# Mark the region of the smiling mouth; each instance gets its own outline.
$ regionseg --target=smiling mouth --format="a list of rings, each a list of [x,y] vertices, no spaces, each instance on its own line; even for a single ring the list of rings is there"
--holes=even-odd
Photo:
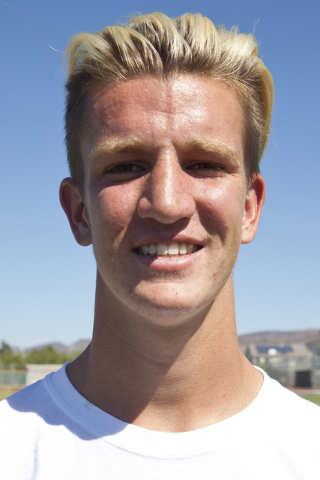
[[[165,243],[161,243],[145,245],[139,248],[134,249],[134,251],[140,254],[147,256],[147,255],[152,256],[181,256],[194,253],[204,247],[200,245],[196,245],[191,243],[182,243],[172,242],[167,244]]]

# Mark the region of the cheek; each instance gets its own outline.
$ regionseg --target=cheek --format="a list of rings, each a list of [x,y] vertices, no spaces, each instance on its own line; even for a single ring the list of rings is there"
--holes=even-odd
[[[243,214],[244,210],[244,193],[242,187],[241,189],[236,185],[216,184],[218,185],[212,185],[204,186],[201,193],[200,199],[202,207],[202,222],[207,230],[208,231],[213,234],[218,230],[222,239],[231,231],[235,233],[241,232]]]
[[[94,209],[97,214],[96,222],[95,222],[98,229],[103,231],[104,235],[108,237],[108,239],[112,244],[118,237],[122,238],[132,218],[136,209],[136,199],[134,193],[127,189],[125,184],[108,187],[100,191],[96,198],[96,204]]]

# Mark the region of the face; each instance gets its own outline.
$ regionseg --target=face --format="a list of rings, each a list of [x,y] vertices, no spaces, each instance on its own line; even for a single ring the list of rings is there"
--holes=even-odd
[[[263,201],[263,181],[258,177],[249,189],[246,181],[243,155],[244,149],[243,113],[235,92],[228,87],[214,81],[189,76],[181,76],[165,81],[150,77],[130,80],[118,86],[97,88],[88,98],[88,126],[82,142],[82,151],[85,170],[84,199],[68,179],[62,184],[61,199],[77,241],[83,245],[93,244],[98,270],[98,290],[108,302],[159,322],[171,321],[207,309],[221,292],[230,278],[241,242],[245,243],[254,238]]]

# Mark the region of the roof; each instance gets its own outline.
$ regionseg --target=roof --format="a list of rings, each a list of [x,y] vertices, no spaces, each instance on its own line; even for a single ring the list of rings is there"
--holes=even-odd
[[[249,352],[252,358],[259,357],[263,357],[268,358],[273,357],[302,358],[312,358],[312,353],[304,343],[276,344],[253,344],[255,343],[243,344],[239,344],[241,351],[247,356]]]

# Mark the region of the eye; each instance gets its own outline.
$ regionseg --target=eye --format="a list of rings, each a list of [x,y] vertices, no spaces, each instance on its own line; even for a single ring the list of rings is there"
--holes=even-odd
[[[205,162],[199,162],[188,168],[195,169],[216,169],[220,170],[224,168],[220,165],[214,164],[215,163]]]
[[[103,176],[107,181],[114,182],[123,182],[133,180],[140,177],[145,173],[146,169],[143,165],[140,165],[136,163],[127,162],[129,163],[119,163],[109,167],[104,171]]]
[[[226,169],[223,165],[217,163],[207,162],[198,162],[188,166],[188,170],[190,171],[191,169],[192,173],[194,173],[200,175],[210,176],[214,176],[218,174],[224,173]]]
[[[107,170],[106,174],[115,174],[140,172],[143,171],[143,168],[135,164],[131,163],[127,163],[125,164],[121,164],[114,166]]]

